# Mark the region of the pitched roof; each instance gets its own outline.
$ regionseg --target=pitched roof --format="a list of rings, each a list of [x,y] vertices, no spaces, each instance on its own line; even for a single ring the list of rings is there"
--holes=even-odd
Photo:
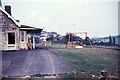
[[[42,28],[38,28],[26,25],[21,25],[20,29],[31,30],[40,30],[38,29],[44,30]]]
[[[20,25],[22,26],[18,28],[20,28],[20,30],[25,30],[30,33],[39,33],[44,29],[40,28],[37,28],[25,25]]]
[[[9,17],[7,18],[10,18],[20,29],[29,30],[43,30],[43,28],[38,28],[25,25],[22,25],[19,23],[8,13],[0,6],[0,10],[5,14]]]
[[[22,25],[20,24],[10,15],[0,6],[0,10],[10,18],[15,24],[19,27]]]

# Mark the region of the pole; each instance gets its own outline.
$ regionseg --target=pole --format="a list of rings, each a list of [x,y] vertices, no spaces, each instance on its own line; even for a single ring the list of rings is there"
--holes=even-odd
[[[70,47],[70,33],[68,33],[68,43],[67,44],[69,49]]]
[[[33,49],[35,49],[35,34],[33,34]]]
[[[72,32],[71,36],[72,48],[73,46],[73,34]]]

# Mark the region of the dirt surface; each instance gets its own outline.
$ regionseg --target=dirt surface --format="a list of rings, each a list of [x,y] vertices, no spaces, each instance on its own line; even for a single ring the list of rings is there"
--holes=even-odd
[[[48,49],[34,49],[36,50],[32,50],[18,51],[2,52],[2,65],[3,63],[2,68],[3,68],[2,71],[3,76],[20,76],[25,75],[40,74],[57,74],[67,72],[72,72],[72,68],[68,65],[62,60],[60,59],[58,55],[55,54],[55,53]]]

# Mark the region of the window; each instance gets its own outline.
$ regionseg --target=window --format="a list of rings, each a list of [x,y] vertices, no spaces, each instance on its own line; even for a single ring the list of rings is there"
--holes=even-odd
[[[21,41],[24,42],[24,31],[21,31]]]
[[[8,33],[8,44],[15,44],[15,33]]]

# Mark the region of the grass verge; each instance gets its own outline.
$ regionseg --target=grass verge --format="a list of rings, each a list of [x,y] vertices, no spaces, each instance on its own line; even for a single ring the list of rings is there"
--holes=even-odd
[[[90,76],[90,74],[100,74],[101,71],[104,70],[108,72],[109,74],[110,75],[115,76],[119,75],[117,74],[118,70],[118,55],[119,51],[117,50],[108,49],[98,48],[88,48],[76,49],[70,48],[72,49],[65,48],[65,45],[60,45],[56,44],[58,45],[53,45],[48,47],[50,48],[58,54],[61,58],[73,68],[76,73],[78,73],[78,77],[79,75],[80,77],[81,73],[86,72],[85,76],[86,74],[87,76],[87,72]]]

